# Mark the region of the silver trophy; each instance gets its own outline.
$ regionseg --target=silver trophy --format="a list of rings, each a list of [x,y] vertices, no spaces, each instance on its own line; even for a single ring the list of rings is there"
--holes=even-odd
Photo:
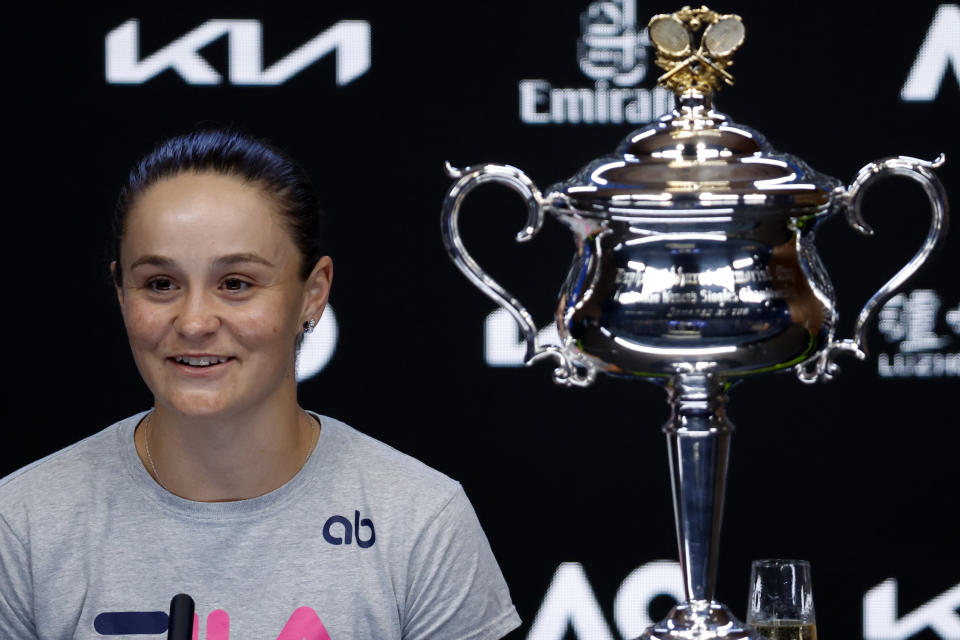
[[[630,134],[614,154],[593,160],[571,179],[552,186],[545,196],[521,170],[500,163],[447,171],[455,180],[443,203],[442,230],[445,247],[461,272],[514,317],[526,339],[526,363],[555,359],[554,381],[571,386],[590,386],[599,372],[645,379],[665,385],[673,414],[666,425],[676,527],[686,600],[640,637],[661,639],[762,638],[757,631],[737,620],[726,606],[714,600],[719,537],[732,426],[724,408],[728,388],[742,376],[791,369],[806,383],[829,380],[837,372],[836,357],[844,352],[865,358],[865,331],[884,302],[901,289],[942,243],[947,229],[947,202],[943,186],[931,170],[942,164],[904,157],[888,158],[863,166],[850,186],[817,172],[796,157],[775,151],[757,131],[733,123],[710,106],[712,93],[733,80],[726,68],[745,35],[741,18],[701,8],[654,16],[648,27],[657,52],[656,62],[667,71],[659,80],[676,93],[676,109],[651,126]],[[472,188],[491,182],[507,185],[525,198],[529,219],[516,240],[526,241],[538,232],[548,211],[573,232],[577,253],[560,295],[556,315],[560,344],[540,345],[530,313],[480,267],[464,248],[458,226],[460,205]],[[931,229],[918,253],[863,306],[850,339],[836,337],[837,314],[834,290],[813,244],[819,223],[842,212],[858,233],[873,234],[861,215],[861,199],[868,185],[890,176],[904,176],[920,182],[931,204]]]

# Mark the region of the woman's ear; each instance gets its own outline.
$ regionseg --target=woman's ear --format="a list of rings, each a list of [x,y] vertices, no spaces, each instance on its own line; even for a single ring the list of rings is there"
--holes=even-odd
[[[310,320],[319,321],[328,301],[333,275],[333,266],[332,259],[328,256],[324,256],[317,261],[305,284],[305,298],[303,323]]]

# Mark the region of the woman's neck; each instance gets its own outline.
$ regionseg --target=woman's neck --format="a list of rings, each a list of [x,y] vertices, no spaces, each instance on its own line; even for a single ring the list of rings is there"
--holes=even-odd
[[[205,502],[230,501],[256,497],[277,489],[295,476],[310,455],[319,435],[319,424],[294,403],[286,402],[279,407],[266,406],[232,415],[198,418],[184,415],[160,405],[142,421],[135,433],[135,441],[141,460],[150,474],[168,491],[186,499]]]

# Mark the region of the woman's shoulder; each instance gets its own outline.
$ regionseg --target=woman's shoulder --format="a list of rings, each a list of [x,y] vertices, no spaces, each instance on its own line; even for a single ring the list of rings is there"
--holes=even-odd
[[[17,507],[29,504],[40,505],[46,502],[56,503],[63,500],[65,495],[77,496],[90,487],[100,484],[98,479],[117,470],[121,464],[119,451],[124,433],[130,433],[141,416],[135,415],[120,421],[75,443],[48,455],[13,472],[0,480],[0,514],[6,514]]]
[[[322,455],[341,461],[338,466],[348,467],[339,470],[354,481],[388,490],[402,491],[408,495],[430,495],[443,500],[448,500],[462,488],[457,481],[421,461],[338,420],[327,416],[318,416],[325,434],[321,445],[325,450]]]

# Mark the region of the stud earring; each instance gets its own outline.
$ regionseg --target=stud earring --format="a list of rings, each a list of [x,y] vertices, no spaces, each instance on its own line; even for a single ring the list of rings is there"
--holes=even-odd
[[[307,321],[305,321],[303,325],[305,333],[310,333],[314,330],[317,325],[317,321],[311,318]]]

